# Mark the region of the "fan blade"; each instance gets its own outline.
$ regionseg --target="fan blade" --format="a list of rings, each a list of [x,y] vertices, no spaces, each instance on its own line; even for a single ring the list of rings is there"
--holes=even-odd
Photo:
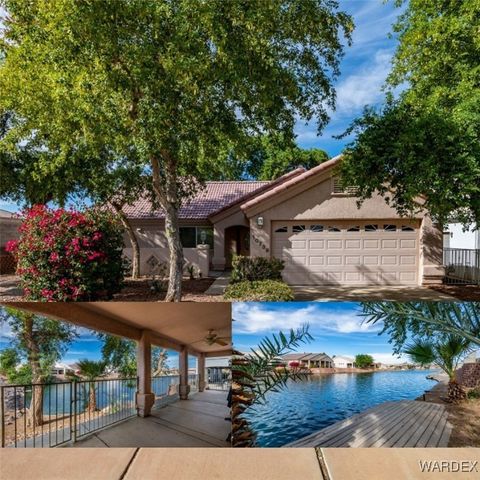
[[[220,345],[221,346],[227,346],[228,344],[228,342],[227,342],[221,338],[216,338],[218,339],[215,339],[214,343],[216,343]]]

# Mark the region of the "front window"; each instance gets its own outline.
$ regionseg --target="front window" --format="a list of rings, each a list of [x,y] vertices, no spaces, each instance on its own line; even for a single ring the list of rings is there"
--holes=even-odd
[[[208,226],[193,226],[191,227],[180,227],[180,238],[183,248],[196,248],[197,245],[204,244],[208,244],[213,249],[213,228]]]

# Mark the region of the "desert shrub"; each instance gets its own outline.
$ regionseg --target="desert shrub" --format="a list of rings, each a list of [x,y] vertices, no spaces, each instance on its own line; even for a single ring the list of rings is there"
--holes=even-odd
[[[472,389],[467,393],[467,398],[470,399],[480,399],[480,386],[477,387]]]
[[[260,281],[246,281],[228,284],[224,294],[225,299],[237,301],[291,301],[295,298],[292,290],[288,285],[283,282],[275,280],[264,280]]]
[[[115,293],[121,290],[125,271],[125,266],[122,256],[123,242],[121,225],[111,213],[94,209],[88,209],[82,212],[62,209],[51,209],[43,205],[35,205],[24,213],[24,220],[19,229],[20,235],[19,239],[9,243],[8,248],[15,256],[17,261],[17,273],[20,277],[26,299],[40,301],[74,301],[93,300],[101,298],[110,298]]]
[[[246,281],[279,280],[281,280],[281,273],[284,267],[284,263],[282,260],[275,258],[255,257],[235,256],[232,260],[232,267],[231,282],[234,283]]]

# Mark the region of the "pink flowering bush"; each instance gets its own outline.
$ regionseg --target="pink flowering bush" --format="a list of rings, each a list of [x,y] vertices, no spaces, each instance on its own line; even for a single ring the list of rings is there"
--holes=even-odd
[[[24,213],[24,220],[19,229],[20,240],[8,242],[6,249],[14,254],[17,261],[17,273],[20,277],[26,299],[38,301],[83,301],[110,298],[122,288],[125,268],[122,257],[123,243],[121,226],[112,214],[94,209],[89,209],[83,212],[61,209],[50,209],[44,205],[35,205]]]

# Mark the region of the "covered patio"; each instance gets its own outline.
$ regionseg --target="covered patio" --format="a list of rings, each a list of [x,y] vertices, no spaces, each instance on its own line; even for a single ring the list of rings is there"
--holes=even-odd
[[[108,447],[112,448],[127,447],[229,447],[230,443],[226,441],[231,429],[231,422],[224,419],[229,419],[230,412],[227,406],[227,391],[207,390],[191,395],[188,400],[180,400],[158,409],[154,409],[147,418],[133,417],[121,423],[95,433],[91,436],[72,445],[77,448],[89,448]]]
[[[130,414],[118,420],[116,414],[104,415],[80,423],[81,418],[76,409],[70,412],[70,433],[75,446],[114,447],[169,446],[214,447],[227,446],[226,439],[230,429],[230,422],[225,420],[229,415],[225,383],[222,390],[208,390],[206,359],[231,356],[231,305],[224,303],[199,304],[189,303],[172,304],[147,302],[123,303],[102,302],[92,303],[57,303],[20,302],[8,304],[12,307],[87,328],[137,341],[137,386],[133,393]],[[169,377],[156,377],[152,380],[151,351],[153,345],[178,352],[179,368],[175,383],[168,386],[168,390],[159,395],[154,381],[160,378],[169,380]],[[197,375],[189,375],[189,356],[196,357]],[[31,439],[23,446],[30,446]]]

